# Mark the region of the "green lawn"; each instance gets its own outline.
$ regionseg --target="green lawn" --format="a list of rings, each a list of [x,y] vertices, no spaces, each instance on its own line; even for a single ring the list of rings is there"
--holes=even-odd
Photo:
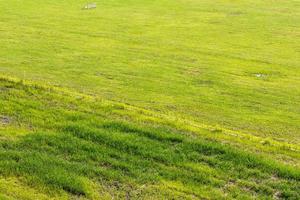
[[[209,1],[205,0],[97,0],[97,9],[83,10],[86,1],[55,0],[0,1],[0,199],[184,199],[277,199],[300,199],[300,1],[226,0]]]

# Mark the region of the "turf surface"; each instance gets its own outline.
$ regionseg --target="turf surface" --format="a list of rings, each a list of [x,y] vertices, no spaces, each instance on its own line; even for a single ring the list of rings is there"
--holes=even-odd
[[[97,9],[83,10],[86,1],[30,0],[26,1],[12,0],[0,4],[0,198],[7,199],[55,199],[82,198],[95,199],[104,198],[135,199],[206,198],[210,199],[233,198],[299,198],[300,135],[300,4],[299,0],[281,1],[177,0],[125,0],[97,1]]]
[[[44,198],[70,198],[75,196],[83,198],[97,199],[102,198],[127,198],[158,199],[185,198],[189,199],[208,198],[220,199],[225,198],[238,198],[243,199],[255,197],[266,198],[276,196],[284,198],[299,198],[300,172],[297,168],[287,166],[268,158],[245,152],[221,143],[205,135],[203,129],[198,134],[172,128],[172,124],[165,119],[169,126],[163,125],[163,118],[158,123],[152,123],[157,117],[153,116],[149,121],[151,114],[141,110],[137,110],[135,115],[127,116],[133,112],[129,106],[100,100],[89,96],[81,96],[63,91],[57,91],[52,88],[45,88],[3,78],[1,82],[1,113],[7,116],[5,124],[1,130],[0,155],[0,172],[3,178],[0,183],[0,191],[9,198],[24,198],[30,186],[40,193],[31,192],[27,198],[35,199],[37,195],[48,195]],[[13,179],[22,179],[20,184]]]

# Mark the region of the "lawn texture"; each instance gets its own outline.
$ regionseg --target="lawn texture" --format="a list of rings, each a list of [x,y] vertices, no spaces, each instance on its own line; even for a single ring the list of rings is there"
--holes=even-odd
[[[119,0],[95,1],[98,8],[90,10],[82,9],[87,2],[79,0],[25,0],[0,1],[0,199],[205,199],[300,199],[300,1],[226,0],[209,1],[205,0]]]

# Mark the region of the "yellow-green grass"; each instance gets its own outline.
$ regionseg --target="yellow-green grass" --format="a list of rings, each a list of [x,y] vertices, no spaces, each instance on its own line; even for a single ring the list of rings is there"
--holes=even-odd
[[[119,101],[197,121],[202,123],[236,129],[252,134],[274,138],[294,143],[299,143],[299,124],[300,92],[299,66],[300,61],[299,50],[300,4],[298,0],[287,1],[241,0],[234,1],[226,0],[211,1],[207,0],[115,0],[95,1],[98,7],[93,10],[81,10],[87,1],[75,0],[30,0],[22,2],[18,0],[0,2],[0,71],[3,73],[54,85],[60,85]],[[258,78],[256,74],[264,74]]]
[[[205,198],[212,199],[233,198],[246,199],[299,198],[300,130],[300,1],[226,0],[211,1],[205,0],[117,0],[97,1],[97,8],[92,10],[82,10],[87,1],[25,0],[0,1],[0,199],[113,199],[192,199]]]

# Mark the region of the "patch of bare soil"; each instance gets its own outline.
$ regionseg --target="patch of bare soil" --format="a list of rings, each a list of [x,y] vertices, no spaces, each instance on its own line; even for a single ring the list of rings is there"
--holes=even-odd
[[[7,116],[1,116],[0,114],[0,125],[3,124],[1,125],[6,125],[10,123],[11,122],[11,118]]]

